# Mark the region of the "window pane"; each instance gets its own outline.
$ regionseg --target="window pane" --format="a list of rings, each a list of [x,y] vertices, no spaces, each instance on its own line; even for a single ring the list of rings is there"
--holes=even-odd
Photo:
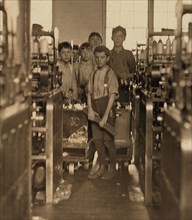
[[[113,28],[118,25],[123,26],[128,32],[126,41],[124,42],[124,46],[130,48],[135,48],[136,42],[141,43],[146,43],[146,35],[145,35],[147,24],[148,0],[107,0],[107,27]],[[177,22],[176,18],[175,13],[176,4],[177,0],[154,0],[154,31],[161,31],[162,28],[176,29]],[[183,16],[182,22],[184,31],[187,31],[189,21],[192,22],[192,14],[188,14]],[[107,46],[112,45],[111,38],[111,31],[110,34],[110,38],[108,38],[108,32],[106,42]],[[192,4],[192,0],[183,0],[183,3],[188,4]],[[111,16],[110,13],[111,9],[115,10]]]
[[[46,2],[42,0],[31,0],[31,21],[32,25],[34,23],[41,24],[46,31],[52,29],[52,0],[46,0]],[[43,8],[43,12],[42,14],[42,10]]]
[[[134,16],[134,27],[137,28],[137,27],[140,28],[147,27],[147,13],[146,13],[143,11],[135,11]]]
[[[111,39],[112,28],[116,27],[116,26],[120,25],[126,28],[127,33],[127,37],[124,43],[124,47],[128,49],[131,49],[136,47],[136,42],[141,40],[145,42],[146,41],[145,36],[145,31],[147,24],[147,5],[148,0],[117,0],[111,1],[113,0],[107,0],[107,19],[106,40],[106,44],[109,48],[113,48],[113,43]],[[113,11],[113,14],[111,14],[111,11]]]
[[[124,27],[126,28],[127,27],[132,27],[133,29],[134,21],[134,15],[133,11],[127,11],[123,10],[121,13],[121,18],[120,22],[121,20],[120,24]]]
[[[146,12],[148,8],[148,2],[144,0],[145,1],[141,0],[136,0],[138,1],[134,1],[134,11],[140,11],[143,10],[141,11]]]

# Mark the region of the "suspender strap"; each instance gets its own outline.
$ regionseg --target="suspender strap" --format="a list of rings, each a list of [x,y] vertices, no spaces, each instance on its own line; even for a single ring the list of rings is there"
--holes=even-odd
[[[105,74],[104,80],[104,84],[103,97],[105,94],[106,88],[107,90],[107,96],[109,93],[108,85],[109,79],[109,71],[112,69],[108,68]],[[93,82],[93,86],[94,88],[95,76],[95,75],[97,71],[96,69],[93,74],[93,79],[92,84]]]

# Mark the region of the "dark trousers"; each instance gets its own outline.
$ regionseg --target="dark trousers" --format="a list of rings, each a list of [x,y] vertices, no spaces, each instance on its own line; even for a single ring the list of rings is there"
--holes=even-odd
[[[129,101],[129,86],[128,86],[123,85],[119,86],[119,96],[118,101],[121,103],[128,103]]]
[[[94,153],[95,155],[96,150],[93,139],[92,132],[92,128],[91,123],[92,123],[89,119],[88,122],[88,134],[89,148],[89,162],[92,163],[94,158]]]
[[[107,147],[109,155],[110,165],[115,165],[116,163],[116,150],[114,142],[114,137],[104,129],[100,127],[97,123],[93,122],[91,124],[92,130],[94,147],[95,147],[98,153],[98,158],[100,165],[104,165],[106,163],[105,157],[106,159],[105,150],[105,146]]]

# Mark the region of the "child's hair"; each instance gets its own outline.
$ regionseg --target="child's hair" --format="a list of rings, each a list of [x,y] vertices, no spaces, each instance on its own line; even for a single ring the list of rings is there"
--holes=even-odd
[[[59,52],[64,48],[67,49],[71,49],[72,51],[72,47],[70,43],[66,41],[64,42],[59,43],[59,44],[58,48]]]
[[[80,52],[85,49],[90,49],[91,51],[91,46],[89,42],[85,42],[83,43],[82,43],[79,49]]]
[[[116,26],[118,27],[113,28],[112,33],[112,35],[116,33],[117,32],[121,31],[126,38],[126,29],[121,26]]]
[[[91,38],[95,36],[100,38],[102,43],[102,38],[100,34],[97,32],[91,32],[88,39],[90,41]]]
[[[106,46],[102,45],[98,46],[97,46],[94,51],[94,55],[96,52],[100,52],[98,53],[103,52],[107,55],[105,56],[110,56],[110,51]]]
[[[73,50],[79,50],[79,46],[75,44],[73,46]]]

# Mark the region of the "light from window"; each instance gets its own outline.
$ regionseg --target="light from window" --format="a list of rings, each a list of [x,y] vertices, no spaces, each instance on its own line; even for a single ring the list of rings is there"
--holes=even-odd
[[[31,24],[36,23],[41,25],[45,31],[51,31],[52,29],[52,0],[31,0]]]

